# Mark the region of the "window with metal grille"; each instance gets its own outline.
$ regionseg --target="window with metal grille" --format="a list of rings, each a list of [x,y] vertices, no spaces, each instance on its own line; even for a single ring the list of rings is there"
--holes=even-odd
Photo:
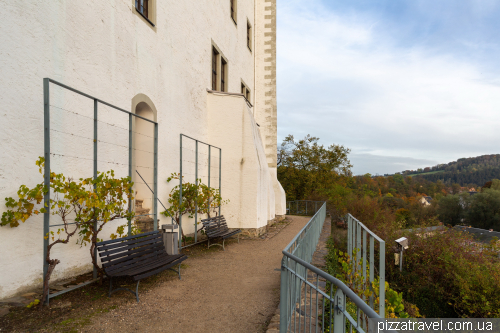
[[[227,86],[226,85],[226,79],[227,67],[227,63],[221,56],[221,91],[226,91]]]
[[[148,13],[148,6],[149,0],[136,0],[135,3],[136,10],[140,13],[147,18],[149,18]]]

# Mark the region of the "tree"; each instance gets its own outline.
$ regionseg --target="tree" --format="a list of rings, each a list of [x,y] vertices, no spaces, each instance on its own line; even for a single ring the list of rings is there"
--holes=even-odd
[[[223,200],[218,189],[212,188],[202,183],[200,178],[197,183],[183,182],[182,185],[182,203],[180,199],[180,185],[176,185],[170,192],[168,200],[170,207],[160,214],[172,218],[176,224],[180,223],[181,216],[186,215],[190,218],[194,217],[195,213],[201,214],[205,214],[211,217],[211,214],[218,214],[217,208],[229,202],[229,200]],[[172,173],[170,177],[167,179],[167,183],[180,179],[180,173]],[[186,238],[184,234],[184,230],[181,230],[183,242],[186,242]]]
[[[97,259],[94,255],[94,250],[97,242],[101,241],[98,236],[104,225],[113,220],[120,218],[132,218],[135,213],[126,211],[128,200],[132,200],[133,184],[128,177],[115,180],[113,170],[105,172],[98,172],[97,178],[81,178],[77,181],[66,177],[61,173],[50,172],[50,189],[53,194],[47,205],[37,208],[36,206],[42,204],[44,196],[50,190],[42,182],[31,189],[25,185],[21,185],[18,191],[18,200],[10,197],[5,199],[8,210],[2,214],[1,226],[17,227],[34,215],[48,212],[47,208],[50,208],[50,214],[59,216],[63,223],[63,228],[58,228],[56,232],[52,231],[45,235],[45,239],[49,240],[47,248],[46,260],[48,267],[43,288],[43,299],[47,298],[50,276],[61,260],[51,258],[51,248],[57,244],[67,244],[72,236],[78,231],[80,236],[80,244],[91,243],[90,252],[93,264],[102,277],[103,271],[97,264]],[[41,174],[45,166],[45,159],[41,156],[36,163]]]
[[[466,215],[467,222],[471,225],[478,228],[500,230],[500,191],[491,189],[484,189],[483,191],[472,196],[471,203]]]
[[[466,209],[468,205],[468,199],[469,195],[468,193],[464,195],[450,195],[443,197],[439,200],[437,212],[440,221],[444,223],[444,224],[448,224],[453,226],[461,223],[463,218],[464,218]]]
[[[304,199],[316,191],[329,188],[340,176],[351,176],[350,168],[352,167],[347,157],[350,150],[340,145],[333,144],[326,148],[318,143],[319,139],[308,135],[302,140],[295,141],[293,135],[288,135],[284,140],[278,150],[278,178],[284,188],[288,198],[292,200]]]

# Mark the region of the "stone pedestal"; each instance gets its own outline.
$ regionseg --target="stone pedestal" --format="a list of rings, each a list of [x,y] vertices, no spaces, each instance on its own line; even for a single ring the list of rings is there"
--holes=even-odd
[[[135,215],[141,217],[137,217],[134,221],[135,226],[139,229],[140,229],[142,233],[153,231],[154,231],[154,219],[150,216],[139,216],[141,215],[145,215],[149,214],[150,210],[150,208],[143,208],[143,200],[141,199],[136,199],[135,202]]]

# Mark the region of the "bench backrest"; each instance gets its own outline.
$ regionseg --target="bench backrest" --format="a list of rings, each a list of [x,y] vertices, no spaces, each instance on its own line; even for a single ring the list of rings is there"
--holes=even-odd
[[[213,217],[212,218],[204,219],[201,221],[205,229],[205,233],[206,233],[208,237],[216,236],[216,235],[229,230],[225,219],[223,215],[219,216]]]
[[[103,268],[107,274],[115,273],[141,261],[148,259],[152,259],[162,253],[166,253],[163,241],[162,232],[160,231],[154,231],[133,236],[112,240],[97,243],[97,248]]]

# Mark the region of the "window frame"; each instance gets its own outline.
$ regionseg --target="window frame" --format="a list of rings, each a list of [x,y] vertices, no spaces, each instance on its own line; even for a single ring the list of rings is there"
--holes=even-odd
[[[228,92],[229,88],[229,60],[225,57],[223,53],[213,40],[211,45],[212,49],[211,58],[211,81],[212,91]]]
[[[235,25],[237,25],[237,0],[230,0],[230,15]]]
[[[243,96],[247,101],[247,102],[251,104],[250,100],[251,96],[251,92],[250,90],[243,80],[241,80],[241,93]]]
[[[137,14],[148,22],[153,27],[155,27],[156,7],[156,0],[131,0],[133,1],[133,5]],[[142,12],[141,9],[141,1],[143,5],[142,7]],[[144,4],[145,4],[147,5],[145,7]]]
[[[221,67],[220,84],[220,91],[225,92],[227,92],[228,89],[227,84],[227,60],[222,57],[221,55],[221,62],[220,69]]]
[[[249,20],[247,18],[247,45],[248,49],[252,52],[253,36],[253,28]]]
[[[218,85],[218,76],[219,78],[218,71],[218,59],[220,55],[216,47],[212,45],[212,59],[211,63],[212,63],[211,67],[212,77],[212,90],[217,91]]]

